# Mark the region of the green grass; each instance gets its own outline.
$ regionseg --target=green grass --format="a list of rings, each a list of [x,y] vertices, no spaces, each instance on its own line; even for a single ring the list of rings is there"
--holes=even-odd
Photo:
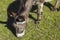
[[[7,9],[9,5],[10,4],[15,0],[0,0],[0,40],[60,40],[60,12],[55,11],[51,13],[48,7],[44,6],[44,12],[42,16],[42,18],[40,22],[40,24],[36,25],[35,25],[33,20],[29,22],[26,28],[26,33],[22,38],[18,38],[10,31],[12,30],[9,30],[6,26],[5,22],[7,21]],[[35,13],[31,13],[31,15],[35,18],[36,18],[36,14]],[[55,2],[50,2],[53,3],[54,3]],[[53,4],[53,5],[54,5],[55,4]],[[31,19],[30,18],[30,20],[31,20]]]

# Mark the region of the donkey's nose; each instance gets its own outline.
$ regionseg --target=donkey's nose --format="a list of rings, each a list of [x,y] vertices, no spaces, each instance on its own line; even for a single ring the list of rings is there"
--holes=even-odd
[[[25,29],[24,31],[20,33],[16,33],[17,38],[18,37],[22,37],[25,33]]]

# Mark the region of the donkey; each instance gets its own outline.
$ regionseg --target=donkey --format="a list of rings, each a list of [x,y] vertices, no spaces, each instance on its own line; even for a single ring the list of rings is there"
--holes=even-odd
[[[40,20],[42,15],[41,15],[43,11],[42,9],[43,9],[44,0],[17,0],[20,2],[19,6],[20,4],[19,11],[18,9],[17,13],[11,12],[11,14],[9,14],[10,16],[14,18],[13,26],[15,27],[16,31],[16,36],[18,37],[22,37],[25,33],[25,29],[27,25],[29,18],[28,20],[29,13],[30,9],[31,11],[32,5],[36,3],[38,5],[37,16],[38,14],[37,19],[36,23],[37,22],[39,22],[39,20]]]
[[[15,27],[16,31],[16,36],[18,37],[22,37],[25,33],[25,29],[27,25],[29,18],[28,20],[29,12],[31,9],[33,5],[33,4],[37,4],[38,5],[37,14],[37,18],[36,23],[40,23],[38,22],[42,19],[41,18],[43,11],[43,5],[46,0],[16,0],[20,2],[19,6],[20,5],[18,12],[17,10],[17,13],[11,12],[11,14],[9,14],[10,16],[14,18],[13,26]]]

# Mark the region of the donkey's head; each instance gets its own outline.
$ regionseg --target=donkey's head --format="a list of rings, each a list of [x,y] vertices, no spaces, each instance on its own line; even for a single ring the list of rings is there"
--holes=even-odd
[[[14,21],[13,26],[15,27],[16,31],[16,36],[18,37],[22,37],[25,33],[26,22],[24,16],[17,15],[16,13],[12,13],[13,18],[14,16]]]

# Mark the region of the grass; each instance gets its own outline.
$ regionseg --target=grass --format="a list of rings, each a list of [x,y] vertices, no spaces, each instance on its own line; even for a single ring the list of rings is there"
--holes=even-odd
[[[36,25],[35,25],[33,20],[29,22],[26,28],[26,33],[22,38],[18,38],[10,31],[12,30],[10,30],[6,27],[7,15],[7,9],[9,5],[10,4],[15,0],[0,0],[0,40],[60,40],[60,12],[55,11],[51,13],[48,7],[44,6],[44,12],[42,16],[42,18],[40,22],[40,24]],[[31,13],[30,11],[30,14],[35,18],[36,18],[36,14],[35,13]],[[51,5],[53,3],[56,1],[52,2],[51,1]],[[54,5],[55,4],[53,4],[53,5]],[[31,19],[30,18],[30,20],[31,20]]]

